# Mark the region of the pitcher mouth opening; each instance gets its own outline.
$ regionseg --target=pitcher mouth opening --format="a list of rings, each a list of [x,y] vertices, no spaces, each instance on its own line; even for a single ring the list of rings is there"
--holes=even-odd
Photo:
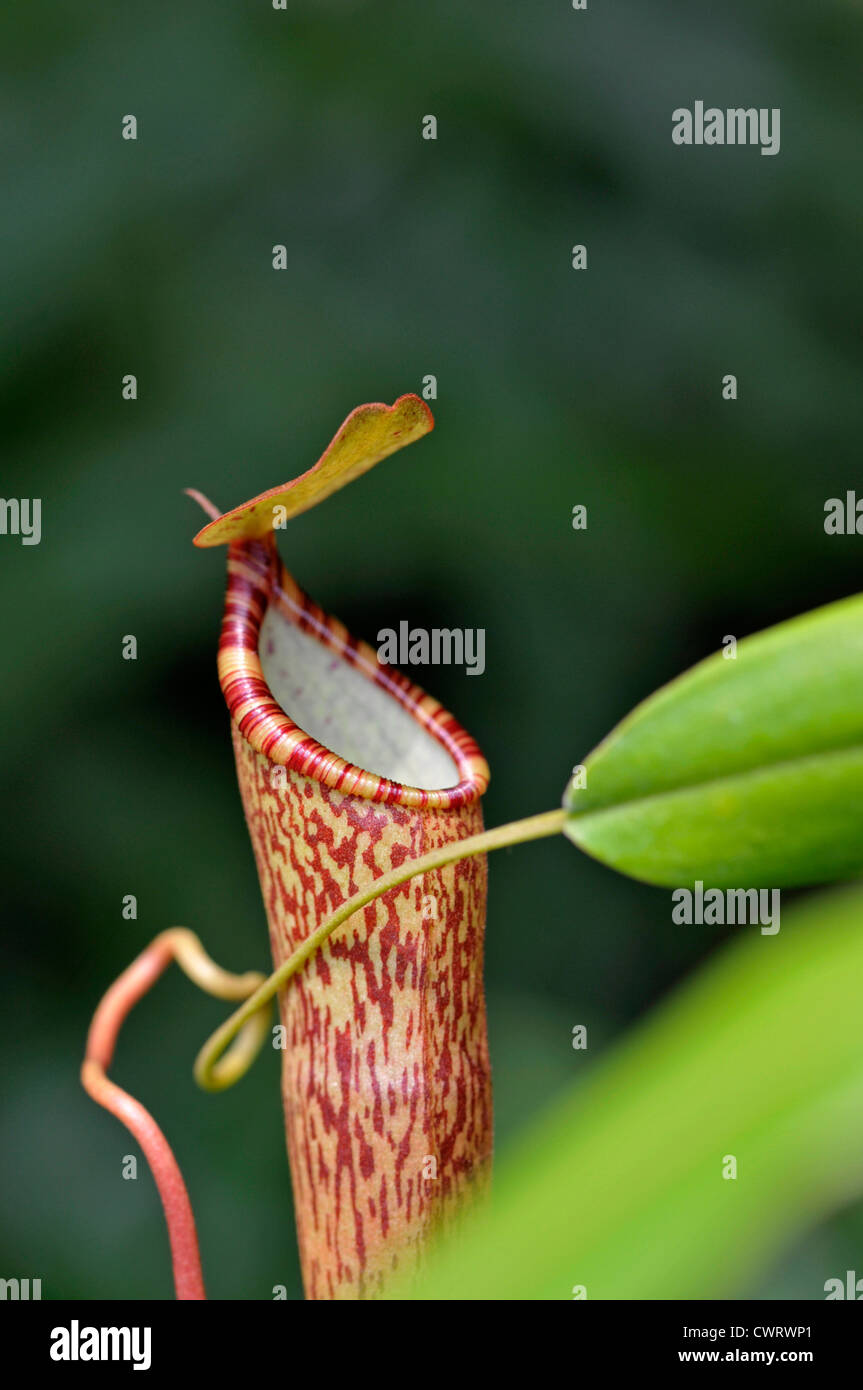
[[[338,791],[380,803],[417,808],[451,810],[479,800],[489,783],[489,768],[475,741],[439,703],[399,672],[381,662],[372,646],[353,638],[342,624],[322,611],[299,587],[280,562],[272,535],[261,541],[238,542],[229,547],[227,592],[218,659],[220,683],[233,721],[249,745],[273,764],[282,765]]]

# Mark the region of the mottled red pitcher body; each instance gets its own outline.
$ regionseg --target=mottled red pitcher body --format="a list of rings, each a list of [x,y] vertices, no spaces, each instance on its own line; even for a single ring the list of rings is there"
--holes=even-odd
[[[416,1267],[431,1236],[488,1184],[492,1142],[491,1088],[482,972],[487,878],[485,856],[476,856],[414,878],[355,913],[280,992],[284,1111],[305,1290],[309,1298],[374,1298],[389,1280]],[[274,965],[278,966],[351,895],[407,861],[482,830],[481,800],[489,770],[475,743],[440,706],[314,605],[280,565],[272,536],[230,545],[228,591],[219,655],[220,680],[229,707],[240,788],[267,912]]]

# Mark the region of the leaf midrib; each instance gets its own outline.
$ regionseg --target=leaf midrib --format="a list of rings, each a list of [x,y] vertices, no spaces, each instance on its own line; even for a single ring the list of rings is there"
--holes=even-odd
[[[838,760],[852,754],[863,755],[863,743],[854,743],[834,750],[792,758],[783,758],[719,777],[682,783],[640,796],[626,798],[600,806],[592,806],[580,811],[573,806],[566,806],[567,820],[584,819],[606,815],[627,808],[636,808],[701,789],[706,791],[727,785],[783,772],[795,768]]]

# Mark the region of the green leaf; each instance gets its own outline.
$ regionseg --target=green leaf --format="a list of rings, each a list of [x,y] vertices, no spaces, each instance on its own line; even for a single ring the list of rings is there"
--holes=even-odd
[[[757,1277],[791,1240],[863,1191],[863,1031],[860,1026],[860,983],[863,978],[863,894],[857,889],[814,898],[789,913],[778,937],[751,936],[727,949],[625,1041],[612,1056],[591,1066],[588,1054],[572,1052],[574,1074],[588,1067],[588,1075],[499,1162],[490,1205],[471,1217],[434,1256],[419,1287],[401,1296],[425,1299],[569,1299],[575,1285],[585,1285],[590,1300],[745,1297]],[[825,1279],[845,1272],[825,1267],[810,1297],[823,1299]],[[737,1160],[737,1178],[722,1177],[730,1155]]]
[[[586,760],[586,787],[567,787],[565,833],[585,851],[622,872],[651,883],[684,887],[700,879],[712,887],[785,886],[849,878],[863,871],[863,596],[853,596],[739,642],[735,660],[717,653],[656,693],[622,721]]]

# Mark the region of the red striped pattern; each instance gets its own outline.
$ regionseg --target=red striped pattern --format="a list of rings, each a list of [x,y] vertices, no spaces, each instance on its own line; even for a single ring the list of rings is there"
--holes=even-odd
[[[492,1094],[482,977],[487,878],[485,856],[475,856],[413,878],[356,912],[278,995],[284,1038],[281,1082],[304,1288],[309,1299],[376,1298],[392,1280],[422,1266],[431,1238],[454,1224],[488,1189],[492,1149]],[[239,784],[265,905],[276,968],[351,895],[410,859],[480,832],[488,768],[475,744],[450,715],[312,603],[280,566],[273,538],[233,544],[218,669],[230,712]],[[347,763],[301,731],[272,696],[258,658],[259,631],[269,604],[385,690],[454,757],[461,780],[452,788],[428,791],[401,785]],[[285,767],[284,777],[273,780],[274,763]]]
[[[328,787],[378,803],[428,809],[455,809],[481,798],[489,782],[489,768],[475,741],[439,703],[400,673],[380,662],[373,647],[352,637],[341,623],[324,613],[296,583],[280,563],[272,534],[264,540],[234,543],[229,549],[227,594],[218,658],[220,684],[233,720],[252,748],[270,761],[310,777]],[[303,631],[311,635],[394,698],[449,752],[456,764],[460,780],[450,788],[427,790],[398,783],[351,764],[307,735],[278,704],[268,687],[258,654],[260,626],[271,601]]]

